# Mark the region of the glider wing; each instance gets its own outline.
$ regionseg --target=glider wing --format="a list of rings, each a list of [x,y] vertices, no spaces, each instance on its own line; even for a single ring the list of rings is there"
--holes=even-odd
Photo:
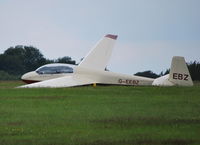
[[[102,38],[88,54],[84,58],[79,65],[81,67],[87,68],[95,70],[105,70],[107,64],[111,56],[113,47],[114,47],[114,44],[117,38],[117,35],[115,35],[107,34],[106,36]]]
[[[74,75],[72,76],[67,76],[54,79],[44,81],[36,83],[20,86],[19,88],[54,88],[69,87],[85,85],[88,85],[93,83],[92,81],[86,78],[79,75]]]

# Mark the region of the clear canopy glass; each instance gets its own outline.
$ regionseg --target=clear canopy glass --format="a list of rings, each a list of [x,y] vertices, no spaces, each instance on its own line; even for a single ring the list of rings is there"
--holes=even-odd
[[[40,74],[52,74],[67,73],[73,73],[73,68],[69,66],[65,65],[59,65],[61,64],[57,65],[46,65],[41,67],[36,70],[37,73]]]

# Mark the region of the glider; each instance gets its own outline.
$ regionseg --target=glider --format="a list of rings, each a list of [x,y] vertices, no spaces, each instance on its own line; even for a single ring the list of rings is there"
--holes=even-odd
[[[192,86],[193,84],[192,80],[185,61],[184,57],[174,56],[171,63],[170,73],[164,76],[154,79],[150,78],[124,74],[116,73],[108,71],[104,71],[111,56],[113,47],[115,42],[117,38],[117,35],[107,34],[98,42],[84,58],[79,65],[72,65],[59,63],[49,64],[42,66],[35,71],[27,73],[22,76],[22,80],[27,83],[32,83],[18,87],[21,88],[51,88],[70,87],[87,85],[96,84],[123,85],[128,85],[132,86],[139,85],[149,85],[168,86],[172,86],[176,85],[181,86]]]

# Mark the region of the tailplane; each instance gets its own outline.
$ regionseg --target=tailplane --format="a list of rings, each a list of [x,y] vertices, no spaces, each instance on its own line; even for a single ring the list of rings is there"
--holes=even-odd
[[[112,53],[112,50],[114,46],[115,40],[117,39],[117,35],[114,35],[108,34],[102,38],[95,46],[86,56],[81,62],[79,65],[81,67],[92,69],[99,70],[105,70],[107,64],[109,60]]]

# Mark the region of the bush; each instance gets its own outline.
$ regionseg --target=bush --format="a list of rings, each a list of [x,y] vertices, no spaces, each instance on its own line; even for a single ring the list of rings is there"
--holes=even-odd
[[[19,80],[20,78],[20,76],[17,76],[11,75],[4,71],[0,71],[0,80]]]

